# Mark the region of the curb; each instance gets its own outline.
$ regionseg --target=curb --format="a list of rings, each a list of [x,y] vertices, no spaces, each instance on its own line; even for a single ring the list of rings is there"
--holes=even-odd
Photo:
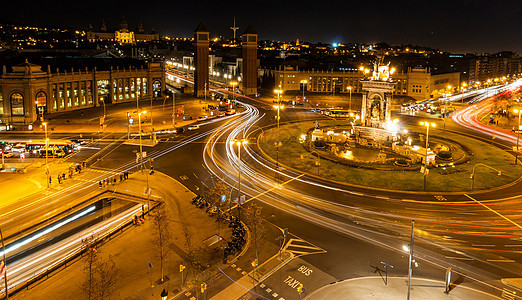
[[[522,176],[514,181],[504,185],[487,189],[475,191],[463,192],[445,192],[435,191],[431,192],[413,191],[409,191],[390,189],[385,189],[359,185],[328,179],[323,178],[310,173],[305,172],[307,176],[313,177],[318,180],[332,182],[338,184],[342,186],[351,187],[382,192],[389,192],[402,193],[414,195],[436,195],[440,194],[449,195],[463,195],[468,194],[473,195],[486,193],[503,189],[510,187],[522,181]],[[275,161],[271,156],[267,155],[265,151],[260,147],[259,140],[260,135],[258,135],[256,139],[256,144],[263,157],[275,164]],[[298,169],[293,168],[279,162],[279,166],[297,173],[303,173],[303,171]],[[292,123],[296,123],[303,122],[303,120],[292,122],[285,122],[289,124]]]

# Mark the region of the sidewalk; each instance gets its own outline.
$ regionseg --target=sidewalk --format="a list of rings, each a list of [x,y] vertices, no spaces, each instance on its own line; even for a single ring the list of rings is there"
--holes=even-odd
[[[181,275],[178,268],[181,263],[186,266],[184,273],[185,289],[192,287],[195,274],[200,277],[201,273],[194,272],[187,261],[188,257],[186,243],[185,232],[189,232],[193,245],[193,249],[206,249],[213,253],[217,253],[217,257],[211,256],[208,263],[212,265],[222,260],[222,255],[215,249],[220,248],[218,244],[208,247],[202,242],[217,233],[217,224],[213,218],[207,215],[203,209],[199,209],[189,203],[194,194],[169,176],[157,172],[149,177],[149,183],[153,195],[161,197],[166,203],[172,219],[170,229],[172,236],[164,266],[165,279],[163,283],[158,282],[161,276],[160,263],[157,255],[158,251],[153,242],[154,230],[148,215],[143,225],[132,226],[121,234],[109,241],[98,249],[100,256],[106,260],[110,258],[114,262],[118,275],[117,281],[118,285],[117,291],[112,298],[119,299],[160,299],[160,294],[163,289],[169,290],[169,299],[181,292]],[[51,295],[55,299],[69,299],[83,294],[80,287],[86,276],[83,271],[84,261],[80,260],[46,280],[12,297],[14,299],[49,299]],[[143,194],[145,185],[146,175],[141,173],[135,173],[127,180],[109,188],[119,192],[133,194]],[[224,239],[225,245],[231,234],[229,227],[220,229],[220,234]],[[209,273],[213,271],[212,267],[204,271]]]
[[[384,279],[380,277],[362,277],[346,280],[325,286],[308,295],[304,294],[304,299],[322,300],[331,299],[375,299],[384,300],[405,299],[408,291],[408,277],[388,277],[388,284],[384,285]],[[444,282],[432,280],[413,278],[411,286],[411,298],[418,300],[424,299],[429,300],[446,299],[474,299],[472,300],[500,299],[500,298],[468,287],[457,285],[447,294],[444,293]]]
[[[91,133],[106,132],[127,132],[128,128],[128,123],[127,112],[133,119],[133,125],[130,126],[131,133],[138,133],[138,116],[136,113],[136,101],[124,102],[126,103],[110,104],[106,104],[105,127],[101,130],[99,121],[104,115],[103,107],[100,106],[76,111],[57,113],[45,116],[45,120],[48,124],[48,130],[49,134],[63,132]],[[142,126],[142,130],[145,132],[151,131],[152,127],[156,131],[173,128],[172,119],[172,97],[164,101],[161,99],[154,100],[151,111],[151,101],[139,101],[140,110],[147,111],[141,116]],[[210,116],[210,112],[208,108],[209,104],[216,105],[220,102],[209,99],[205,101],[191,96],[177,93],[176,96],[176,110],[181,110],[184,114],[177,114],[176,119],[176,127],[182,127],[197,121],[198,116],[206,115]],[[44,129],[40,121],[35,122],[33,131],[9,131],[9,133],[27,133],[43,131]],[[153,127],[150,121],[152,115]]]

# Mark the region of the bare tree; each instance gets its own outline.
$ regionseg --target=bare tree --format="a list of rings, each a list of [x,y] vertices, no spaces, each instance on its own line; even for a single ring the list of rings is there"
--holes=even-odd
[[[96,275],[97,266],[99,265],[100,259],[97,251],[92,241],[87,241],[83,243],[86,250],[86,256],[84,260],[84,265],[83,270],[86,274],[86,280],[81,284],[81,289],[85,295],[88,300],[95,299],[98,292],[97,280]]]
[[[261,213],[262,207],[252,202],[244,211],[245,219],[244,219],[246,224],[250,230],[251,240],[254,244],[255,252],[256,259],[258,259],[258,254],[261,250],[266,242],[266,238],[267,230],[265,220],[262,218]]]
[[[86,249],[86,255],[84,261],[84,266],[83,270],[87,276],[81,285],[81,289],[88,300],[97,299],[109,299],[117,291],[118,273],[119,271],[110,257],[108,260],[104,260],[96,248],[96,241],[91,239],[90,241],[85,241],[84,246]]]
[[[168,243],[171,241],[171,233],[169,229],[170,228],[171,218],[164,202],[161,202],[151,213],[154,230],[154,237],[153,242],[156,246],[158,251],[157,256],[160,261],[161,275],[161,280],[163,283],[164,277],[164,263],[169,251]]]

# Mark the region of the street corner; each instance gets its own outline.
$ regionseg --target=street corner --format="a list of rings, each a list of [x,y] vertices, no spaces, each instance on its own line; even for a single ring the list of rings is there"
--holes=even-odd
[[[301,258],[297,258],[290,261],[260,283],[256,288],[255,292],[268,298],[285,299],[292,299],[303,298],[314,291],[324,286],[336,281],[336,279],[319,268],[309,263],[305,260]]]

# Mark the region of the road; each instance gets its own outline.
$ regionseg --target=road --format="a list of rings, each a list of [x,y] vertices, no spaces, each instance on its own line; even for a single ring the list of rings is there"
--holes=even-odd
[[[164,135],[160,143],[148,153],[156,169],[178,179],[196,193],[202,193],[217,180],[223,180],[232,187],[236,184],[239,164],[237,147],[230,144],[231,139],[248,138],[249,144],[241,150],[241,192],[247,195],[247,201],[255,201],[262,204],[265,218],[280,228],[289,228],[294,237],[314,244],[327,252],[306,255],[293,261],[278,275],[289,273],[305,263],[316,274],[321,274],[316,287],[310,284],[312,290],[331,280],[338,280],[373,274],[372,268],[382,260],[392,263],[395,274],[406,274],[407,261],[403,247],[408,244],[412,219],[416,222],[415,258],[421,265],[413,271],[416,276],[442,280],[445,269],[450,266],[466,278],[466,282],[499,296],[504,288],[499,280],[504,277],[517,277],[519,268],[518,257],[522,250],[520,228],[496,215],[463,194],[407,194],[391,191],[380,191],[331,183],[315,177],[276,167],[274,163],[262,157],[255,142],[264,129],[274,126],[274,112],[269,105],[244,97],[244,112],[235,116],[201,123],[201,130],[175,135]],[[121,171],[136,168],[134,146],[124,145],[122,141],[107,143],[92,144],[105,149],[102,153],[83,151],[70,159],[79,161],[91,158],[94,167],[103,170]],[[518,205],[520,185],[506,189],[470,195],[474,199],[481,201],[516,223],[520,221]],[[282,112],[282,122],[317,119],[317,115],[298,109],[288,109]],[[276,277],[271,277],[267,282],[279,283],[282,294],[292,295],[293,289],[288,290]],[[450,124],[447,129],[460,131],[459,127]],[[96,184],[95,182],[80,184],[74,188]]]

